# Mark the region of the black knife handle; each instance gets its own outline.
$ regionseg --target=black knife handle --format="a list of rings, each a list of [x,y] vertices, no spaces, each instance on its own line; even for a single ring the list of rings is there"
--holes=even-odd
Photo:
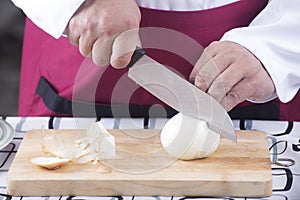
[[[143,49],[139,47],[136,47],[135,51],[134,52],[128,65],[126,66],[128,67],[132,67],[142,56],[146,54],[146,51]]]

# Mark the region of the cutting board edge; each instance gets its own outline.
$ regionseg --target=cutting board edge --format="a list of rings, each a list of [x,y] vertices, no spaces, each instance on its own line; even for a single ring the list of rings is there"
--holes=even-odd
[[[203,197],[207,196],[214,197],[223,197],[227,196],[234,197],[268,197],[272,195],[272,180],[268,181],[259,183],[253,182],[254,183],[248,182],[244,184],[241,191],[241,182],[229,183],[228,188],[220,185],[216,182],[212,183],[207,182],[197,183],[191,183],[191,185],[187,182],[183,185],[176,183],[178,186],[170,185],[165,183],[154,186],[150,181],[146,182],[126,181],[118,181],[119,188],[113,187],[115,181],[109,181],[97,186],[98,182],[91,181],[89,184],[85,184],[86,188],[82,186],[81,181],[76,181],[73,183],[70,191],[63,189],[71,184],[67,181],[62,181],[58,188],[48,187],[46,183],[42,184],[44,188],[39,188],[38,192],[32,189],[41,184],[29,180],[27,183],[15,181],[10,182],[8,186],[8,194],[14,196],[80,196],[199,196]],[[205,186],[217,188],[222,188],[222,192],[219,190],[215,190],[215,193],[210,190],[205,190]],[[235,187],[229,189],[230,185],[236,185],[240,190],[234,190]],[[259,192],[257,189],[257,184],[261,184],[260,188],[262,188]],[[128,190],[128,186],[132,188],[132,190]],[[54,184],[49,182],[49,186]],[[87,186],[89,185],[94,185],[94,187]],[[202,191],[198,189],[202,187]],[[195,187],[192,185],[198,185]],[[186,189],[188,187],[191,189]]]

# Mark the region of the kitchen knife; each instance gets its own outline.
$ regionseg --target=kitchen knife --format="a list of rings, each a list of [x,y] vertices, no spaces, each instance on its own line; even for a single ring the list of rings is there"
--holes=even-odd
[[[232,121],[225,110],[215,99],[169,69],[146,55],[146,51],[137,47],[128,66],[129,67],[128,76],[130,78],[146,90],[171,107],[181,113],[188,116],[206,121],[210,129],[219,134],[231,140],[236,142],[236,136]]]

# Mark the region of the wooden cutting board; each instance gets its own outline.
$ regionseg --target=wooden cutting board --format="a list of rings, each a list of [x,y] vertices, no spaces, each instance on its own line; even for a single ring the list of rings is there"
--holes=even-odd
[[[159,137],[161,130],[108,130],[115,137],[117,148],[117,158],[113,160],[107,160],[95,165],[90,163],[86,164],[69,163],[56,170],[49,170],[36,166],[29,161],[33,158],[45,155],[41,150],[42,136],[41,130],[33,130],[26,133],[8,173],[8,194],[16,196],[58,196],[62,195],[99,196],[131,195],[140,196],[184,196],[243,197],[263,197],[272,195],[272,178],[266,133],[255,131],[237,131],[238,142],[235,143],[223,138],[216,152],[208,158],[190,161],[173,160],[162,148]],[[71,140],[80,137],[77,130],[55,130],[56,132],[65,136]]]

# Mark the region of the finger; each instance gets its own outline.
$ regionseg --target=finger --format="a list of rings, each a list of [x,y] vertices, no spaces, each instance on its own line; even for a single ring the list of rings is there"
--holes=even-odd
[[[210,60],[215,57],[218,53],[218,52],[222,51],[222,48],[224,48],[223,42],[218,41],[214,41],[208,45],[204,50],[201,56],[197,62],[190,75],[189,80],[189,81],[193,83],[195,82],[195,78],[200,69]]]
[[[249,84],[249,82],[247,79],[243,79],[233,87],[226,95],[221,102],[221,103],[224,107],[226,111],[230,111],[233,108],[240,103],[244,101],[248,98],[252,96],[252,88]]]
[[[74,46],[79,46],[79,41],[80,35],[75,32],[75,31],[72,32],[68,30],[66,32],[69,42]]]
[[[211,95],[213,97],[219,102],[223,99],[230,90],[245,77],[244,74],[239,65],[235,64],[232,64],[223,71],[212,83],[207,93]]]
[[[198,72],[195,78],[195,86],[206,92],[207,92],[211,85],[220,74],[231,64],[227,58],[221,55],[216,55],[215,57],[209,60],[208,61]]]
[[[132,30],[128,30],[121,33],[115,38],[112,49],[112,53],[110,61],[113,67],[118,68],[122,68],[126,67],[129,63],[132,55],[137,46],[141,46],[141,43],[139,35],[138,29],[130,29]]]
[[[97,37],[90,35],[92,34],[88,34],[86,35],[82,35],[79,39],[79,50],[82,55],[86,57],[90,57],[92,53],[93,46],[95,42],[97,39]]]
[[[112,52],[112,47],[114,38],[112,37],[104,39],[101,38],[98,38],[93,45],[92,50],[92,54],[91,56],[94,63],[99,66],[105,66],[109,65]]]
[[[65,31],[69,41],[73,46],[79,46],[79,41],[80,35],[79,31],[76,30],[79,30],[75,27],[77,27],[75,22],[77,21],[73,19],[70,19],[70,20]]]
[[[215,54],[211,52],[206,48],[203,52],[199,59],[196,63],[189,77],[189,81],[193,83],[195,83],[196,80],[195,80],[198,73],[205,64],[215,56]]]

